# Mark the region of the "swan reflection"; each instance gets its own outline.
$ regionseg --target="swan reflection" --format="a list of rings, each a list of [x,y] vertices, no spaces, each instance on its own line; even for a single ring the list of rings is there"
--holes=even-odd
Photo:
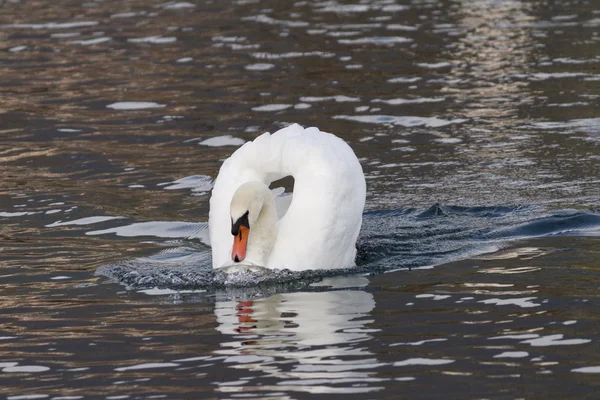
[[[224,361],[232,370],[225,382],[218,382],[216,390],[220,392],[250,392],[299,391],[313,393],[362,393],[381,389],[370,384],[386,380],[378,377],[373,369],[381,365],[363,343],[372,339],[372,333],[377,331],[366,326],[374,321],[368,317],[376,304],[372,294],[359,290],[343,290],[345,291],[307,292],[280,294],[254,301],[224,301],[216,304],[215,313],[218,324],[218,331],[233,340],[221,343],[221,349],[213,353],[225,357]],[[251,382],[256,378],[269,383],[258,386]]]

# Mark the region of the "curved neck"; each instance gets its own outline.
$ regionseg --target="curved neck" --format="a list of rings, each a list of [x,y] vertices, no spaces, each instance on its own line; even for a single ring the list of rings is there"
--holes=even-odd
[[[263,185],[265,190],[261,190],[262,203],[262,207],[258,216],[254,222],[250,226],[247,248],[247,253],[244,261],[260,266],[266,267],[267,262],[277,236],[277,225],[278,219],[275,204],[271,193],[267,186]]]

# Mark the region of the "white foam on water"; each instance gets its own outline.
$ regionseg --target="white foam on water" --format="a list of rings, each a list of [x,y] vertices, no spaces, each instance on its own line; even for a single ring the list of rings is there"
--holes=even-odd
[[[584,367],[572,369],[571,372],[584,373],[600,373],[600,366],[590,366],[588,367]]]
[[[126,217],[118,216],[95,216],[93,217],[88,217],[62,222],[63,221],[58,221],[51,224],[45,225],[45,227],[53,227],[73,225],[89,225],[116,219],[122,219]]]
[[[230,134],[211,138],[202,141],[198,143],[200,145],[213,147],[228,146],[238,146],[243,145],[246,141],[243,139],[231,136]]]
[[[272,112],[281,111],[289,108],[293,106],[294,105],[288,104],[269,104],[271,105],[266,105],[254,107],[253,106],[252,111],[265,112]]]
[[[562,334],[556,334],[552,335],[542,336],[535,339],[526,340],[519,343],[525,343],[535,347],[559,346],[560,345],[573,345],[586,344],[592,341],[589,339],[563,339],[564,335]]]
[[[72,279],[72,277],[68,276],[56,276],[49,279],[54,280],[63,280]]]
[[[59,23],[53,22],[38,24],[18,24],[2,25],[8,28],[33,29],[69,29],[73,28],[86,27],[98,25],[98,21],[78,21],[80,22],[75,22]]]
[[[310,104],[304,103],[298,103],[294,105],[294,109],[306,109],[312,107]]]
[[[355,116],[345,115],[339,115],[332,117],[335,119],[340,119],[366,123],[379,124],[398,125],[406,127],[426,126],[427,127],[439,127],[466,122],[468,119],[459,119],[447,120],[434,117],[399,116],[383,115],[359,115]]]
[[[514,298],[504,299],[494,298],[478,301],[479,303],[488,304],[493,304],[501,306],[502,305],[514,305],[518,306],[522,308],[528,308],[541,306],[541,304],[530,301],[538,298],[536,297],[525,297],[523,298]]]
[[[256,71],[263,71],[272,69],[276,66],[274,64],[266,63],[254,63],[256,64],[250,64],[243,67],[247,70]]]
[[[116,110],[137,110],[157,108],[162,108],[167,106],[165,105],[152,102],[125,101],[127,102],[119,102],[110,104],[105,107]]]
[[[351,44],[349,45],[358,44],[366,44],[383,45],[387,45],[399,43],[408,43],[413,41],[412,39],[404,37],[394,36],[385,36],[381,37],[377,36],[375,37],[366,37],[355,39],[339,39],[337,43],[344,44]]]
[[[7,400],[28,400],[39,399],[48,398],[49,396],[50,395],[40,394],[33,394],[29,395],[21,395],[7,396]]]
[[[0,336],[0,340],[6,340],[15,339],[18,337],[14,336]],[[0,368],[4,367],[5,366],[17,365],[16,361],[15,363],[0,363]]]
[[[71,44],[86,45],[93,45],[111,41],[113,39],[109,37],[99,37],[97,38],[90,39],[84,40],[80,40],[72,41]]]
[[[123,367],[115,368],[115,371],[121,372],[125,371],[150,369],[161,368],[176,367],[180,365],[181,364],[168,362],[166,363],[147,363],[135,365],[127,367]]]
[[[493,356],[493,358],[521,358],[528,357],[530,353],[523,351],[508,351]]]
[[[566,321],[565,321],[561,324],[566,325],[571,325],[577,323],[577,320],[568,320]]]
[[[145,185],[137,184],[132,184],[134,185],[129,185],[128,188],[133,188],[131,189],[138,188],[145,188]]]
[[[393,363],[393,366],[401,366],[424,365],[443,365],[453,363],[455,362],[455,360],[445,359],[440,359],[418,358],[413,358]]]
[[[142,43],[161,44],[172,43],[177,41],[177,38],[172,36],[165,37],[161,36],[150,36],[146,37],[138,38],[133,38],[127,39],[128,42],[135,43]]]
[[[83,131],[79,129],[63,128],[59,128],[58,130],[59,132],[70,133],[80,132]]]
[[[193,58],[191,57],[186,57],[178,59],[174,62],[179,63],[187,63],[193,61]]]

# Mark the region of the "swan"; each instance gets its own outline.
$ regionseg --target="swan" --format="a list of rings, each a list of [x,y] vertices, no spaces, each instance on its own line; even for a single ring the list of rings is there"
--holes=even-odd
[[[239,267],[277,269],[288,269],[294,271],[355,267],[356,242],[361,226],[366,194],[366,183],[362,168],[353,150],[342,139],[313,127],[306,129],[296,123],[271,134],[267,132],[246,143],[223,162],[215,181],[210,200],[209,227],[213,268],[235,269]],[[292,194],[283,193],[283,188],[269,189],[271,182],[288,176],[294,177],[294,189]]]

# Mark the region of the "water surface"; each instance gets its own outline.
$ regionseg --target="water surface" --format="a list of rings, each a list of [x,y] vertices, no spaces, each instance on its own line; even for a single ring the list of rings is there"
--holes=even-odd
[[[598,26],[600,13],[593,1],[364,1],[286,2],[264,1],[73,1],[29,2],[14,0],[2,5],[0,16],[0,291],[3,303],[0,329],[0,394],[8,399],[293,398],[329,397],[376,398],[596,399],[600,366],[598,326],[600,150]],[[367,208],[359,248],[359,269],[336,274],[281,275],[243,287],[229,285],[210,271],[206,226],[210,191],[222,160],[244,142],[293,122],[317,127],[343,137],[359,156],[368,182]]]

